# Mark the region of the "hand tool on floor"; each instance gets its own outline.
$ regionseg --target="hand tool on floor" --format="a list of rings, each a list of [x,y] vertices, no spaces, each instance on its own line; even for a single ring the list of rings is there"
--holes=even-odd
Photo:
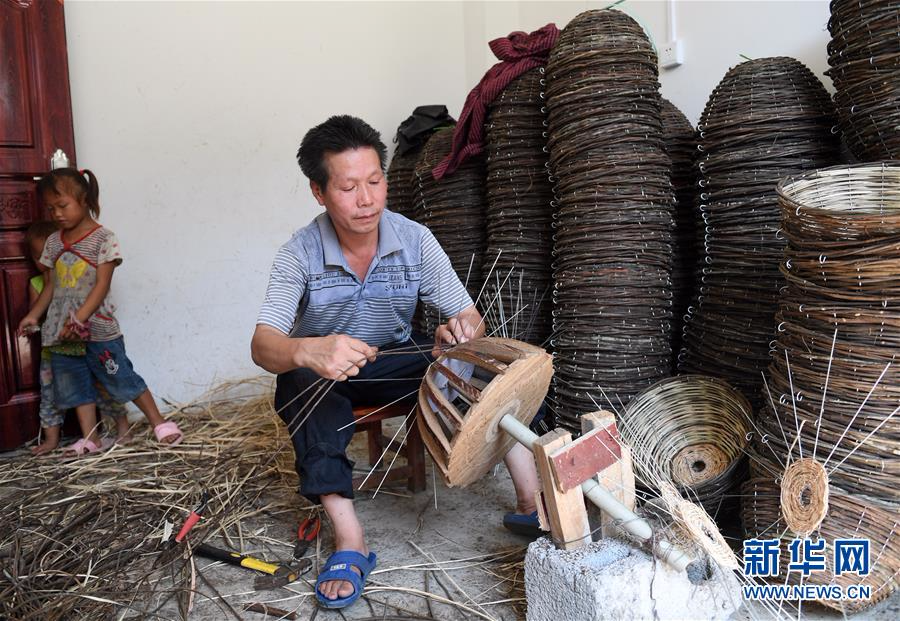
[[[292,557],[296,560],[302,559],[306,553],[310,545],[317,537],[321,527],[321,519],[317,516],[304,519],[300,524],[298,528],[296,541]]]
[[[219,549],[204,543],[193,548],[193,553],[208,558],[221,561],[228,564],[261,572],[268,575],[259,577],[255,582],[255,588],[260,590],[274,588],[288,584],[297,580],[299,576],[310,568],[312,563],[308,558],[296,567],[271,563],[249,556],[226,550]]]
[[[193,509],[185,521],[179,532],[174,539],[175,543],[181,543],[189,532],[200,519],[209,501],[209,494],[205,489],[202,493],[200,502],[195,509]]]
[[[162,550],[153,565],[153,568],[163,565],[171,561],[183,552],[183,548],[179,546],[191,530],[199,521],[208,504],[210,497],[207,491],[203,490],[201,494],[201,498],[199,503],[190,513],[174,539],[169,539],[162,542]]]

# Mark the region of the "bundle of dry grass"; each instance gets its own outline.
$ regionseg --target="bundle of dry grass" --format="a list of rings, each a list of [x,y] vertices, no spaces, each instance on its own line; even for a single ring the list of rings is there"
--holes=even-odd
[[[162,448],[149,442],[149,430],[133,443],[98,454],[64,462],[57,455],[9,461],[0,472],[0,488],[5,492],[0,518],[0,618],[27,620],[102,618],[115,612],[151,616],[174,599],[184,612],[196,590],[196,572],[184,555],[154,567],[164,548],[164,531],[179,528],[204,489],[211,497],[202,522],[191,532],[192,544],[211,537],[223,539],[234,550],[246,549],[240,521],[264,512],[270,515],[296,511],[296,476],[286,430],[272,409],[271,379],[222,385],[196,402],[176,408],[171,416],[185,432],[185,442],[176,448]],[[263,396],[238,400],[228,399],[236,387],[244,390],[251,385],[266,389]]]

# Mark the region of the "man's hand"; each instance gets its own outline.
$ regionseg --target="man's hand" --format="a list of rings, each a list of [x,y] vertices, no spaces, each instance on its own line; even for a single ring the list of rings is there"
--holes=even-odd
[[[341,381],[357,375],[366,362],[375,360],[377,348],[370,346],[363,341],[344,335],[332,335],[328,336],[304,339],[305,343],[303,360],[296,361],[298,366],[305,366],[324,378]]]
[[[435,332],[435,345],[432,351],[433,357],[437,358],[443,353],[445,344],[456,345],[484,335],[484,326],[480,315],[474,306],[470,306],[454,317],[450,318],[446,324],[439,326]]]

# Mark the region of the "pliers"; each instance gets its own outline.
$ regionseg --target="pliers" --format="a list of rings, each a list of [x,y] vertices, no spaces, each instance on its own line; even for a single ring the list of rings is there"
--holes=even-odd
[[[181,529],[175,538],[175,543],[181,543],[182,541],[193,527],[200,519],[209,501],[209,494],[205,489],[202,493],[200,503],[192,511],[186,519]]]
[[[311,543],[316,539],[321,527],[321,519],[317,516],[303,519],[298,528],[296,541],[293,554],[293,559],[302,559],[306,553]]]

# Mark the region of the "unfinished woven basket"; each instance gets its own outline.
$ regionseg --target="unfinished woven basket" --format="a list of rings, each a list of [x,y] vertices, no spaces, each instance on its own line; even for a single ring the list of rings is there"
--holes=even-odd
[[[834,122],[831,100],[821,83],[807,67],[792,58],[778,57],[747,61],[730,70],[713,92],[701,117],[698,169],[700,190],[699,203],[704,223],[704,242],[698,266],[698,295],[689,309],[684,332],[683,349],[679,356],[679,371],[721,377],[744,393],[756,410],[763,404],[761,374],[769,364],[769,344],[775,329],[774,318],[782,279],[778,267],[785,241],[777,234],[780,218],[775,187],[780,178],[837,162],[838,144],[830,130]]]
[[[560,423],[571,429],[580,430],[579,416],[607,405],[602,394],[607,395],[616,409],[643,389],[671,373],[672,248],[674,199],[670,177],[670,162],[663,143],[656,53],[642,28],[630,17],[616,10],[591,10],[578,15],[565,27],[550,55],[544,76],[550,162],[555,197],[553,349],[555,369],[552,398]]]
[[[625,408],[621,416],[620,431],[625,442],[632,446],[637,478],[652,487],[660,481],[672,483],[686,499],[699,502],[711,516],[721,515],[724,501],[742,481],[746,471],[743,458],[749,429],[750,405],[743,395],[723,381],[715,378],[692,375],[684,375],[663,380],[638,394]],[[728,497],[726,510],[737,505]]]
[[[832,167],[782,181],[778,187],[786,248],[781,270],[786,280],[776,320],[778,324],[768,381],[771,397],[760,414],[752,447],[754,476],[743,493],[753,495],[753,503],[744,502],[744,521],[749,535],[787,532],[790,537],[811,532],[826,539],[860,537],[871,539],[873,571],[865,581],[846,575],[833,580],[833,584],[869,584],[873,590],[871,602],[843,602],[849,612],[884,599],[895,589],[900,563],[896,532],[900,515],[900,493],[897,483],[900,472],[900,370],[893,368],[900,339],[900,288],[896,284],[900,266],[900,163]],[[813,584],[832,584],[830,571],[809,577]]]
[[[794,443],[794,456],[814,456],[826,465],[831,483],[853,493],[865,495],[887,507],[899,508],[900,444],[900,368],[894,366],[900,340],[900,287],[896,278],[900,271],[900,163],[834,167],[783,181],[779,186],[784,234],[788,242],[781,268],[787,283],[779,305],[777,335],[769,375],[772,398],[761,413],[760,426],[773,453],[783,461]]]

